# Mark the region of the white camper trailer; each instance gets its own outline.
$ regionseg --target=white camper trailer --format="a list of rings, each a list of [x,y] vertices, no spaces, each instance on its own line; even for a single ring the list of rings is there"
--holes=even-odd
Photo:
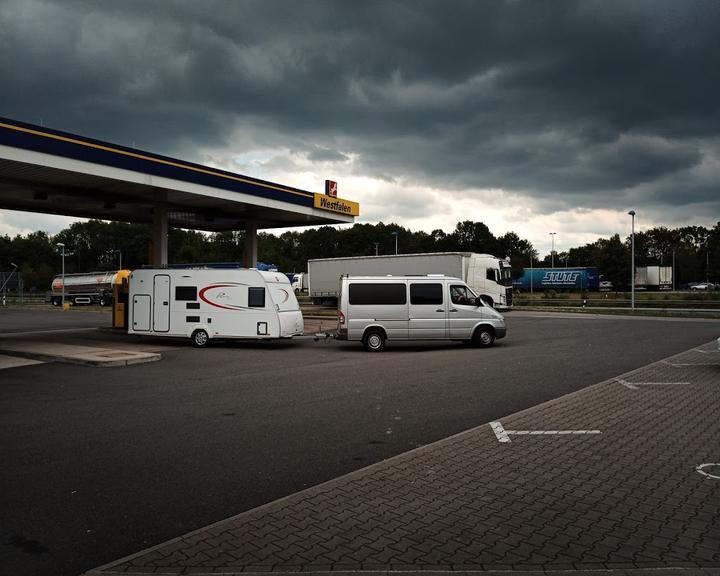
[[[286,275],[278,272],[264,272],[253,269],[228,269],[187,268],[183,269],[140,269],[132,272],[129,283],[128,333],[191,338],[193,345],[200,347],[207,345],[211,339],[255,339],[288,338],[303,333],[303,320],[297,300]]]

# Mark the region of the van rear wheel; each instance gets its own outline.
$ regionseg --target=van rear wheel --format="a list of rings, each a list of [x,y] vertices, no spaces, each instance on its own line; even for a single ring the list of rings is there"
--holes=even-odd
[[[480,326],[474,331],[472,342],[474,346],[479,347],[487,347],[492,346],[495,340],[495,335],[494,331],[492,327],[486,326]]]
[[[193,332],[191,339],[193,346],[201,348],[202,347],[206,347],[209,343],[209,337],[207,332],[202,329],[198,329]]]
[[[382,350],[385,346],[385,337],[384,333],[380,330],[374,329],[370,329],[365,335],[363,339],[363,345],[366,351],[374,352],[378,352]]]

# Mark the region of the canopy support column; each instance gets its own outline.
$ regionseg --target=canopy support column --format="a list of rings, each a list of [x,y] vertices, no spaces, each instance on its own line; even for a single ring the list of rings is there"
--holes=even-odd
[[[258,247],[257,222],[253,221],[247,221],[245,224],[245,243],[243,257],[243,266],[247,268],[253,268],[257,266],[257,251]]]
[[[152,236],[153,242],[153,260],[152,264],[156,267],[164,267],[168,265],[168,218],[166,206],[156,204],[153,209],[153,232]],[[166,194],[157,192],[155,199],[161,201],[166,200]],[[158,196],[164,196],[160,199]]]

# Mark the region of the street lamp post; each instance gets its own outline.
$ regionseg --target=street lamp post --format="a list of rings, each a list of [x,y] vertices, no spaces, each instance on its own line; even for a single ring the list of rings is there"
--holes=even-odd
[[[10,273],[5,279],[3,283],[2,287],[0,287],[0,293],[2,293],[2,301],[3,307],[6,303],[5,295],[4,291],[6,286],[13,275],[16,271],[18,267],[18,265],[14,263],[10,263],[13,268],[13,269]]]
[[[61,296],[61,306],[64,311],[65,295],[65,277],[64,279],[65,273],[65,243],[57,243],[57,246],[61,248],[62,269],[61,276],[62,287]]]
[[[636,212],[634,210],[630,210],[628,213],[631,217],[631,283],[631,309],[634,310],[635,308],[635,263],[634,240],[634,220]]]
[[[709,236],[706,240],[705,244],[706,248],[706,284],[707,288],[705,289],[709,290],[710,289],[709,280]]]
[[[533,255],[531,251],[530,256],[530,284],[531,298],[533,294]]]
[[[557,234],[554,232],[550,232],[552,244],[551,245],[551,268],[554,268],[554,236]]]
[[[399,232],[397,231],[392,232],[392,235],[395,236],[395,255],[399,254],[398,253],[398,240]]]

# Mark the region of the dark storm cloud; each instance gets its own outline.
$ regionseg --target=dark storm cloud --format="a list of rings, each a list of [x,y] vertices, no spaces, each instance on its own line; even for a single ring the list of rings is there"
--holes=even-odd
[[[646,201],[669,205],[717,202],[720,175],[706,167],[719,165],[720,113],[720,5],[717,1],[574,1],[438,2],[344,1],[132,2],[98,3],[67,0],[54,2],[0,2],[0,65],[4,86],[0,96],[0,113],[14,118],[190,158],[202,148],[222,149],[241,133],[243,144],[260,148],[285,147],[318,162],[345,162],[351,157],[357,173],[460,190],[481,187],[506,188],[544,199],[548,210],[563,206],[603,207],[610,201]]]

